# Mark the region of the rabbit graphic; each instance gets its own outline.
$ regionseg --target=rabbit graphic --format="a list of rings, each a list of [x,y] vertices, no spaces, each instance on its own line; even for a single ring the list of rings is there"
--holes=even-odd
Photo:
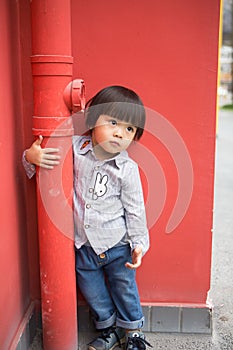
[[[103,196],[107,191],[107,187],[106,185],[108,181],[108,177],[107,175],[103,175],[102,177],[101,173],[98,172],[96,176],[95,185],[94,187],[93,198],[95,200],[99,199],[97,198]]]

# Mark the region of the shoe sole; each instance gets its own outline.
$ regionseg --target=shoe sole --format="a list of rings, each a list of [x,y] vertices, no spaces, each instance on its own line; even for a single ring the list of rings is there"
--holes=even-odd
[[[112,350],[116,348],[117,347],[119,347],[119,344],[117,343],[115,343],[112,347],[107,350]],[[125,337],[124,337],[120,339],[120,345],[122,346],[125,342]],[[88,350],[97,350],[97,349],[89,345],[88,348]],[[106,350],[105,348],[104,350]]]

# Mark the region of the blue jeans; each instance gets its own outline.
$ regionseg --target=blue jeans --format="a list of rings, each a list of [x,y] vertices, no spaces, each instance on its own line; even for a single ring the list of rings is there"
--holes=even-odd
[[[115,325],[127,329],[135,329],[143,327],[144,318],[142,312],[138,291],[135,278],[135,270],[130,270],[124,266],[127,261],[132,261],[131,254],[131,249],[129,245],[124,245],[120,246],[116,246],[110,249],[103,254],[97,255],[91,247],[83,245],[80,249],[76,249],[76,269],[78,285],[92,312],[97,329],[103,329]]]

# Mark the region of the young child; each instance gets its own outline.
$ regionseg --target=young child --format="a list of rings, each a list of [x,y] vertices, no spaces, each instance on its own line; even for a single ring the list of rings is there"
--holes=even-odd
[[[145,111],[141,100],[135,92],[122,86],[110,86],[100,91],[87,103],[85,112],[88,134],[73,137],[74,179],[74,210],[76,269],[78,285],[90,308],[94,319],[96,329],[101,331],[100,336],[88,345],[88,350],[110,350],[126,342],[126,350],[143,350],[149,344],[145,339],[142,329],[144,320],[135,278],[135,269],[141,265],[142,257],[149,248],[149,237],[146,222],[144,203],[140,178],[137,164],[129,157],[126,151],[133,140],[139,140],[143,133],[145,122]],[[35,172],[35,165],[50,169],[59,164],[59,157],[56,149],[41,148],[42,137],[38,138],[28,150],[24,152],[23,163],[30,178]]]

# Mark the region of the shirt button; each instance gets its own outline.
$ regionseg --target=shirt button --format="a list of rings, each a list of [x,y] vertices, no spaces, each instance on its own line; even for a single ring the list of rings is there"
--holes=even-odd
[[[83,226],[87,229],[91,226],[89,224],[85,224],[85,226]]]
[[[91,206],[90,204],[86,204],[86,208],[88,209],[92,207]]]
[[[100,166],[97,166],[93,169],[97,171],[98,169],[99,171]]]
[[[89,188],[89,192],[92,193],[93,193],[94,189],[93,188]]]
[[[107,256],[103,253],[102,253],[98,256],[102,259],[103,259]]]

